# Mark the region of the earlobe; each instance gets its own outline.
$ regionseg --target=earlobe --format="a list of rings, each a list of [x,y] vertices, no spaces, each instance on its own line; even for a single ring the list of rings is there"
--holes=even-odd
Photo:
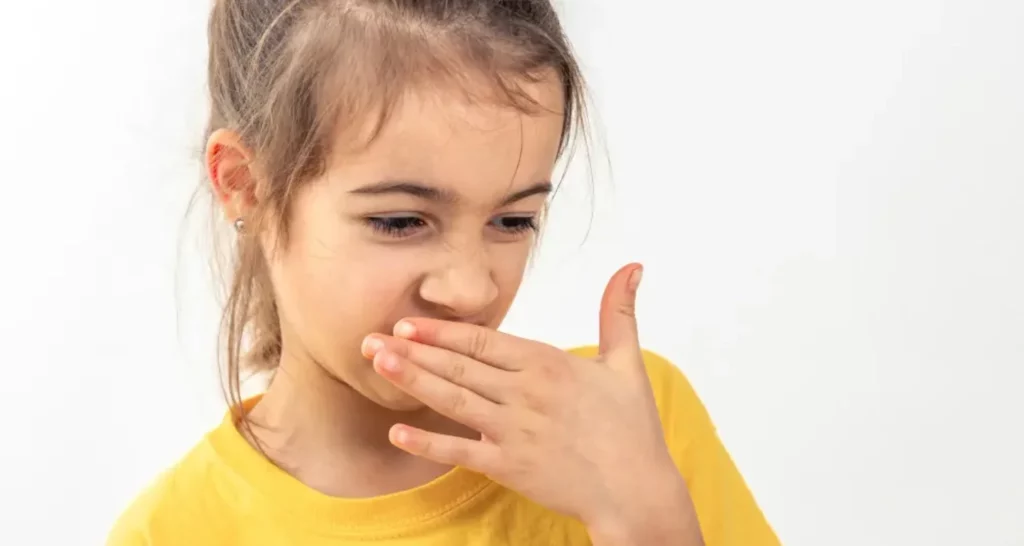
[[[231,130],[219,129],[212,133],[207,143],[205,158],[206,170],[214,196],[224,209],[225,216],[233,221],[244,216],[249,208],[255,204],[256,178],[252,168],[253,155],[250,149],[243,144],[238,134]]]

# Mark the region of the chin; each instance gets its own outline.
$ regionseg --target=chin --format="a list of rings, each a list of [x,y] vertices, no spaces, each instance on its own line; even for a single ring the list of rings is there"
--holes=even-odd
[[[424,403],[395,387],[389,383],[375,389],[372,395],[368,397],[371,401],[388,410],[403,412],[409,412],[421,410],[427,406]]]

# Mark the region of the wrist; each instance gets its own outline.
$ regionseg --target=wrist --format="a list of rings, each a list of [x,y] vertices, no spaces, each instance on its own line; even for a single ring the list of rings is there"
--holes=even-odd
[[[676,471],[670,475],[654,481],[657,485],[639,489],[631,495],[619,497],[619,508],[588,519],[583,522],[587,528],[594,546],[703,546],[703,541],[694,507],[684,480]]]

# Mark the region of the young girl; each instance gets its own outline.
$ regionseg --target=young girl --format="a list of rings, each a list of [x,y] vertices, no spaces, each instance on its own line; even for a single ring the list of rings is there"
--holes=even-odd
[[[554,167],[582,126],[582,78],[549,0],[216,0],[209,25],[211,114],[206,157],[209,187],[235,231],[235,264],[224,320],[231,409],[224,421],[126,510],[110,536],[111,546],[154,545],[539,544],[763,546],[778,544],[691,387],[674,365],[639,347],[633,311],[642,268],[628,264],[610,279],[601,306],[599,345],[570,351],[496,332],[516,294],[546,207]],[[240,374],[273,370],[272,380],[262,396],[241,400]]]

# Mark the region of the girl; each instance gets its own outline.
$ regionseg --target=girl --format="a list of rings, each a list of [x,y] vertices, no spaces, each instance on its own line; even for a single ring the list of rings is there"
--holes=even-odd
[[[549,0],[216,0],[209,23],[211,115],[205,159],[211,192],[236,230],[235,263],[224,319],[231,410],[223,422],[127,509],[110,536],[110,545],[436,544],[769,545],[778,544],[692,389],[674,366],[639,347],[633,308],[643,269],[629,264],[611,278],[601,305],[599,346],[566,351],[496,332],[517,291],[550,195],[553,168],[583,124],[583,90],[578,68]],[[242,400],[239,376],[257,371],[274,371],[264,395]]]

